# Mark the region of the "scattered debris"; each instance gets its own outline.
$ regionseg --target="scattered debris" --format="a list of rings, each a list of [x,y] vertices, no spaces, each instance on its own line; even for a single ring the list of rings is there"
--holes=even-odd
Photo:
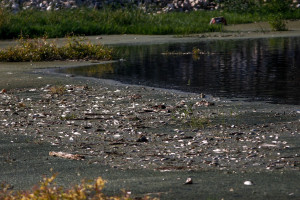
[[[16,134],[32,136],[36,138],[35,143],[46,141],[53,145],[63,147],[65,152],[74,152],[74,154],[59,152],[50,152],[49,155],[67,159],[80,160],[84,159],[84,155],[94,158],[100,158],[104,163],[113,167],[120,166],[124,168],[139,169],[144,168],[165,171],[210,169],[227,171],[241,169],[258,170],[299,170],[300,156],[294,149],[298,147],[296,142],[299,136],[299,118],[294,106],[279,107],[275,105],[258,104],[243,102],[236,103],[215,98],[205,98],[198,94],[187,94],[168,92],[157,89],[150,92],[143,88],[107,86],[93,87],[70,85],[62,85],[58,87],[48,85],[42,88],[18,89],[12,89],[9,94],[0,95],[0,128],[6,134]],[[59,95],[52,95],[50,89],[54,87],[52,93],[62,93]],[[252,123],[257,117],[257,123]],[[275,124],[274,120],[281,122]],[[216,103],[216,106],[208,106]]]
[[[215,17],[211,19],[210,24],[210,25],[215,24],[220,24],[227,25],[227,22],[225,18],[223,17]]]
[[[85,157],[82,155],[77,154],[73,154],[62,152],[56,152],[53,151],[49,152],[49,154],[50,156],[64,158],[74,160],[84,160]]]
[[[7,90],[6,89],[2,89],[0,93],[2,94],[7,93]]]
[[[195,105],[198,106],[211,106],[215,105],[215,103],[206,101],[207,100],[201,100],[203,101],[196,102]],[[203,98],[202,96],[201,98]]]
[[[279,146],[275,144],[270,144],[264,143],[259,146],[261,148],[279,148]]]

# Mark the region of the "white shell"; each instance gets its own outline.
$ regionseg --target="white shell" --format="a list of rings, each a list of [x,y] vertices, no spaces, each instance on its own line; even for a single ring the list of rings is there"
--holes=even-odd
[[[253,185],[253,182],[251,181],[244,181],[244,185],[251,186],[249,185]]]
[[[184,183],[187,184],[193,184],[193,182],[191,178],[187,178],[186,182]]]

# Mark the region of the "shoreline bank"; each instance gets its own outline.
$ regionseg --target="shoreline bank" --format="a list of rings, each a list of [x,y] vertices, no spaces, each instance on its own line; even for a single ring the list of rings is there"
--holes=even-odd
[[[0,87],[7,88],[7,93],[0,94],[1,138],[1,182],[6,181],[18,189],[30,188],[44,174],[49,174],[50,167],[60,174],[58,183],[68,185],[84,178],[95,178],[99,175],[108,180],[106,193],[119,194],[122,188],[132,191],[135,196],[148,194],[165,199],[183,198],[196,199],[202,198],[273,199],[296,199],[300,198],[299,183],[300,158],[298,153],[299,145],[299,106],[269,104],[262,102],[246,102],[188,93],[183,93],[141,86],[133,86],[82,77],[69,77],[45,72],[41,74],[40,69],[78,65],[94,64],[89,62],[50,62],[48,63],[1,63],[1,70],[7,79],[0,81]],[[83,155],[86,159],[79,161],[48,156],[50,151],[61,151],[69,153]],[[148,41],[143,37],[125,36],[124,45],[136,40],[141,44]],[[58,94],[50,87],[59,85],[65,88],[63,94]],[[188,177],[192,177],[195,184],[188,186],[183,184]],[[244,186],[243,181],[252,180],[255,184],[250,187]],[[159,36],[155,42],[163,42],[165,37]],[[179,38],[171,38],[169,42],[178,42]],[[111,44],[118,41],[111,35]],[[190,41],[196,38],[186,38]],[[147,42],[154,42],[153,38]],[[105,35],[101,40],[105,41]]]

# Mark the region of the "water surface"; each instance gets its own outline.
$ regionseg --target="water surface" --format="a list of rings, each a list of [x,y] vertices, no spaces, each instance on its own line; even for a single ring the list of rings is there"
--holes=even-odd
[[[84,67],[63,69],[61,72],[71,74],[117,80],[125,83],[129,83],[147,85],[157,87],[178,89],[185,91],[203,93],[208,93],[219,96],[228,97],[243,97],[252,100],[262,100],[274,103],[300,104],[300,37],[293,37],[289,38],[254,39],[232,40],[220,40],[204,42],[155,45],[133,46],[125,46],[117,47],[117,49],[126,61],[103,65],[99,65]],[[193,51],[194,47],[202,53],[196,56],[188,53]]]

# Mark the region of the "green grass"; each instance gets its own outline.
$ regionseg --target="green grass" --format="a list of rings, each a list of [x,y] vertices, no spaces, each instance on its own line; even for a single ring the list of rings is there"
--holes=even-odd
[[[284,21],[281,15],[273,15],[275,16],[271,16],[269,22],[270,25],[273,31],[287,31],[288,29],[287,30],[285,19]]]
[[[247,23],[264,20],[268,21],[268,14],[264,14],[256,12],[252,13],[248,12],[243,13],[233,12],[209,11],[196,11],[187,13],[179,12],[156,14],[148,14],[138,9],[125,9],[113,10],[111,9],[91,10],[83,8],[75,10],[65,10],[48,12],[34,11],[30,10],[24,11],[14,14],[4,10],[0,10],[0,39],[7,39],[18,38],[21,34],[32,38],[46,36],[50,38],[63,37],[69,34],[82,35],[115,34],[147,34],[151,35],[158,34],[178,34],[176,35],[198,33],[219,31],[223,30],[221,26],[209,26],[210,18],[217,16],[225,16],[229,24]],[[296,19],[300,19],[300,11],[299,10],[286,12],[283,17]]]
[[[192,105],[186,105],[188,106],[177,110],[172,117],[172,121],[173,119],[176,123],[178,125],[189,128],[194,129],[204,129],[212,124],[212,120],[199,114],[195,109]]]
[[[51,11],[47,12],[32,10],[21,11],[15,14],[0,8],[0,39],[16,39],[21,35],[33,38],[46,36],[50,38],[64,37],[71,34],[80,35],[119,34],[146,34],[150,35],[161,34],[170,34],[179,35],[208,32],[223,31],[222,26],[210,26],[209,24],[211,17],[224,16],[229,24],[233,24],[248,23],[260,21],[268,21],[272,15],[280,14],[284,20],[289,19],[300,19],[300,10],[290,6],[290,2],[279,0],[271,0],[271,2],[263,4],[259,1],[233,0],[226,0],[222,10],[214,11],[194,11],[186,13],[182,12],[160,13],[162,14],[151,13],[147,13],[140,9],[134,8],[120,8],[118,9],[104,8],[100,10],[93,10],[85,8],[70,10]]]
[[[154,15],[156,14],[147,14],[140,10],[114,10],[106,9],[98,11],[96,10],[79,9],[77,10],[68,10],[52,12],[27,11],[23,11],[17,14],[13,14],[3,11],[2,12],[2,22],[0,22],[0,38],[4,39],[13,38],[18,38],[21,33],[26,36],[35,37],[47,36],[51,38],[62,37],[72,33],[76,35],[87,35],[110,34],[184,34],[206,32],[220,30],[220,26],[208,26],[211,17],[217,15],[217,13],[211,12],[174,13]]]

